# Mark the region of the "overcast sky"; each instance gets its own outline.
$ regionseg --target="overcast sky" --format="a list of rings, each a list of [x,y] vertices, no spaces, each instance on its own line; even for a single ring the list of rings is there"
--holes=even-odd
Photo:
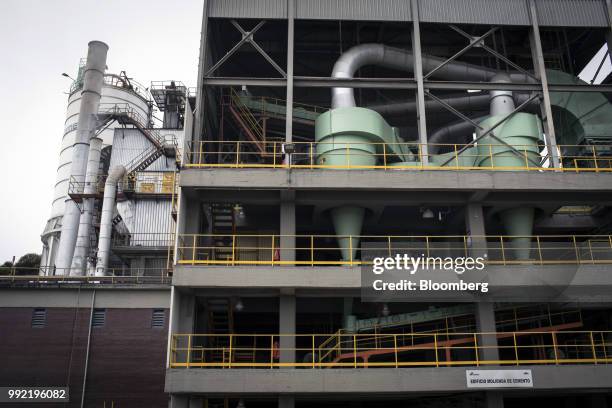
[[[202,6],[202,0],[53,0],[0,0],[0,78],[1,82],[0,111],[1,144],[0,149],[1,192],[0,203],[0,262],[31,252],[41,253],[40,235],[50,214],[60,146],[64,125],[68,89],[71,81],[60,75],[63,71],[75,77],[79,59],[86,56],[88,40],[100,40],[109,44],[108,63],[109,72],[127,71],[129,76],[148,86],[151,80],[179,79],[189,86],[196,85]]]
[[[80,58],[86,56],[87,42],[94,39],[106,42],[110,47],[107,64],[111,73],[126,70],[131,77],[147,86],[151,80],[181,80],[188,86],[196,86],[202,0],[45,0],[0,0],[0,72],[1,76],[0,117],[1,140],[0,155],[1,198],[0,203],[0,262],[31,252],[41,252],[40,234],[50,213],[59,151],[64,125],[67,96],[70,80],[60,75],[65,71],[74,77]],[[585,70],[591,74],[582,78],[589,81],[605,51],[605,46],[596,60]],[[610,72],[611,66],[607,61],[599,80]]]

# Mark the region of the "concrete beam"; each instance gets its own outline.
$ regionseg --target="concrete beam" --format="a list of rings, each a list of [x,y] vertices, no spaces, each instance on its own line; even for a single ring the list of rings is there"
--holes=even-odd
[[[416,170],[412,171],[376,170],[326,170],[292,169],[290,173],[284,170],[274,169],[185,169],[181,171],[180,187],[211,190],[218,189],[316,190],[383,191],[418,191],[429,192],[444,191],[469,192],[470,196],[465,198],[465,203],[476,192],[507,192],[514,193],[537,192],[557,192],[562,193],[583,192],[612,194],[612,184],[608,173],[576,173],[534,172],[519,172],[486,171],[450,171]]]
[[[91,300],[93,288],[81,288],[77,287],[68,289],[64,288],[36,288],[32,289],[10,288],[0,289],[0,307],[31,308],[31,307],[66,308],[76,307],[77,303],[81,307],[87,307]],[[150,308],[170,308],[170,287],[150,289],[145,287],[119,288],[105,287],[105,285],[95,285],[96,295],[96,307],[105,308],[123,308],[127,309]]]
[[[381,368],[375,370],[375,376],[370,369],[192,369],[169,369],[166,373],[165,391],[172,394],[199,393],[224,395],[231,394],[251,394],[337,395],[421,393],[456,392],[474,391],[466,387],[466,368],[456,367],[441,367],[439,368]],[[534,386],[529,395],[533,396],[532,390],[542,391],[549,390],[570,391],[611,390],[612,365],[570,365],[565,366],[520,366],[532,370]],[[520,392],[510,389],[503,392],[510,394]]]
[[[195,266],[177,265],[173,277],[173,285],[178,288],[199,288],[213,290],[261,291],[265,290],[278,291],[285,288],[291,288],[306,293],[310,291],[328,292],[327,296],[359,296],[361,288],[361,267],[322,267],[298,266],[294,267],[248,266]],[[485,275],[474,277],[478,281],[489,281],[489,301],[513,301],[562,301],[607,302],[612,301],[612,276],[609,265],[541,265],[487,266]],[[409,297],[402,299],[416,302],[431,301],[460,301],[469,302],[487,300],[467,292],[411,292]],[[435,282],[451,282],[455,279],[471,279],[468,272],[460,276],[452,272],[445,274],[418,270],[413,279],[429,279]]]

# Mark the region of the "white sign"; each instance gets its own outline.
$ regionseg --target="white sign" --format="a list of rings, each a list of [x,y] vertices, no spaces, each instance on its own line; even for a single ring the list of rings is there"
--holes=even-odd
[[[529,388],[533,387],[532,370],[466,370],[467,388]]]

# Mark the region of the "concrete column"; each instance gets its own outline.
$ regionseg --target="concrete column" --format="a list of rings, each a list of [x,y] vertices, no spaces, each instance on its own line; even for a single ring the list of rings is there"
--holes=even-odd
[[[541,41],[535,0],[529,0],[530,17],[532,26],[529,35],[536,76],[540,79],[542,88],[543,100],[543,106],[541,103],[544,130],[553,168],[559,168],[560,164],[556,138],[555,127],[553,121],[552,110],[545,66]]]
[[[465,218],[467,234],[470,238],[471,241],[470,246],[470,256],[475,257],[484,257],[487,253],[486,232],[484,222],[484,216],[482,204],[478,203],[467,203],[465,210]]]
[[[496,333],[496,326],[494,310],[494,304],[490,302],[481,302],[476,305],[476,316],[477,331],[485,333]],[[497,337],[493,334],[489,334],[480,337],[478,340],[479,352],[479,359],[484,360],[499,360],[499,351],[497,348]]]
[[[190,408],[189,405],[189,398],[188,396],[171,394],[170,397],[169,408]]]
[[[428,153],[428,144],[426,121],[425,99],[422,66],[422,60],[420,34],[418,0],[411,0],[411,11],[413,23],[413,31],[412,40],[414,59],[414,76],[417,83],[417,92],[416,97],[419,142],[421,145],[422,164],[428,164],[429,160]]]
[[[295,248],[296,239],[295,238],[296,230],[295,207],[295,195],[294,191],[281,191],[280,216],[280,259],[283,261],[294,261],[296,253]]]
[[[296,323],[296,297],[292,290],[286,289],[288,290],[282,290],[279,299],[279,334],[289,335],[291,336],[281,336],[279,340],[280,355],[279,362],[292,363],[296,361],[295,344],[295,337],[290,335],[295,335]]]
[[[281,408],[293,408],[295,405],[295,400],[294,396],[279,396],[278,401],[278,407]]]

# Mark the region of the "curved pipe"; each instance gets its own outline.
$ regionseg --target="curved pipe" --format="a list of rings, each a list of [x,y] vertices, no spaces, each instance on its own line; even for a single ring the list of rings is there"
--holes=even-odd
[[[414,60],[413,55],[410,51],[374,43],[369,43],[353,47],[340,56],[333,68],[332,77],[347,79],[353,78],[355,73],[361,68],[368,65],[375,65],[412,73]],[[493,69],[456,61],[451,61],[436,71],[435,77],[440,79],[489,82],[499,72]],[[343,107],[356,107],[353,88],[342,88],[338,87],[332,89],[332,109]],[[422,55],[423,72],[430,72],[446,61],[446,59],[434,56]],[[526,82],[531,83],[535,82],[534,78],[521,73],[513,73],[508,75],[513,82]]]
[[[112,232],[112,224],[117,188],[118,183],[126,173],[125,166],[119,165],[111,169],[106,180],[104,192],[103,204],[100,225],[100,230],[97,255],[96,276],[105,276],[108,266],[110,255],[110,248]]]

